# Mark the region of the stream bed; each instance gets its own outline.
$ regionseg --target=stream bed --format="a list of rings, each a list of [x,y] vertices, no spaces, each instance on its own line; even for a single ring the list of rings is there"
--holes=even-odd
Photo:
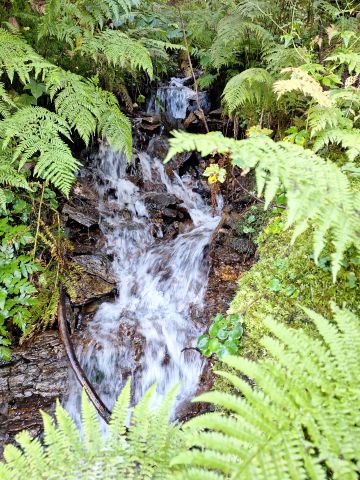
[[[143,152],[139,154],[142,183],[154,186],[154,191],[142,191],[128,174],[128,161],[120,154],[116,154],[103,146],[94,162],[98,166],[95,175],[99,177],[98,188],[100,203],[100,226],[106,238],[104,253],[113,258],[112,269],[117,279],[115,300],[103,303],[78,341],[77,356],[89,379],[110,411],[130,372],[133,377],[133,396],[136,403],[153,383],[157,383],[156,393],[158,399],[175,386],[179,385],[174,414],[195,394],[204,363],[200,353],[195,349],[197,337],[203,332],[191,319],[191,308],[202,310],[210,265],[204,253],[220,220],[221,198],[217,214],[213,215],[211,208],[195,190],[197,181],[187,174],[181,177],[174,171],[171,180],[161,161]],[[153,222],[147,205],[149,199],[162,196],[167,198],[167,202],[181,207],[188,219],[183,225],[183,231],[174,238],[166,239]],[[81,390],[75,376],[71,374],[69,395],[65,403],[66,408],[79,423],[80,419]],[[142,342],[142,355],[136,362],[133,353],[133,337],[123,333],[135,331]],[[113,209],[105,208],[102,212],[101,204],[112,203]]]
[[[222,189],[217,212],[213,216],[207,179],[202,176],[205,166],[200,157],[188,154],[180,155],[164,166],[163,161],[168,149],[168,139],[165,128],[182,122],[185,114],[193,114],[193,98],[184,82],[173,83],[169,88],[158,89],[157,95],[166,99],[165,111],[158,114],[158,108],[137,112],[133,119],[134,133],[134,155],[130,165],[121,155],[110,151],[105,144],[94,145],[92,151],[82,154],[83,167],[68,202],[62,205],[62,225],[72,247],[68,258],[79,269],[70,300],[65,303],[71,338],[81,363],[103,402],[111,409],[127,378],[132,377],[132,398],[135,403],[153,383],[157,384],[156,402],[172,387],[180,385],[172,416],[182,420],[209,409],[207,404],[189,404],[192,397],[211,388],[214,380],[211,367],[213,359],[206,359],[195,349],[197,337],[206,330],[217,312],[225,313],[236,290],[237,279],[253,262],[256,248],[251,239],[239,231],[238,224],[254,199],[242,191],[241,183],[249,190],[248,180],[240,175]],[[42,433],[42,421],[39,408],[54,414],[55,401],[58,397],[79,424],[80,418],[80,388],[67,364],[65,352],[55,325],[32,341],[16,348],[10,360],[0,364],[0,455],[4,444],[12,441],[17,433],[25,428],[33,437]],[[213,130],[226,128],[218,110],[208,113],[207,119]],[[194,115],[192,128],[201,128],[201,123]],[[188,102],[186,108],[178,102]]]

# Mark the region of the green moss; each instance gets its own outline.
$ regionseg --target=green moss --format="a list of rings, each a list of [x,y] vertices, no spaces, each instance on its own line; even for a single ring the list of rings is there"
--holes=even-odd
[[[296,328],[302,327],[311,334],[313,326],[307,319],[300,306],[306,306],[326,316],[330,315],[330,302],[335,302],[339,305],[346,305],[349,309],[354,311],[358,309],[360,267],[358,263],[358,257],[349,253],[344,265],[339,274],[337,282],[333,283],[330,268],[330,257],[324,252],[317,267],[312,256],[312,236],[307,232],[297,239],[294,245],[291,245],[292,230],[283,231],[283,216],[277,215],[266,228],[260,238],[259,245],[259,261],[246,273],[239,280],[237,294],[230,307],[230,313],[239,313],[243,316],[246,333],[243,338],[240,354],[250,358],[258,358],[264,354],[260,342],[266,331],[263,325],[263,319],[267,316],[271,316],[278,320]]]

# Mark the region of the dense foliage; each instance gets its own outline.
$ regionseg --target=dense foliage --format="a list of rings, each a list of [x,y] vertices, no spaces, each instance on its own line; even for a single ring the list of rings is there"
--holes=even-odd
[[[144,97],[153,83],[181,68],[184,74],[192,77],[195,65],[199,87],[208,89],[231,129],[203,134],[174,131],[167,160],[180,152],[198,151],[207,163],[204,173],[214,196],[238,169],[243,177],[254,175],[258,204],[251,207],[239,229],[258,243],[259,260],[239,281],[239,288],[227,315],[218,314],[197,344],[202,355],[225,361],[217,379],[218,391],[206,393],[198,399],[215,405],[215,411],[192,419],[183,425],[169,422],[175,392],[171,392],[157,409],[152,408],[152,390],[131,410],[129,384],[125,387],[114,409],[108,436],[104,438],[93,407],[83,397],[83,437],[62,407],[57,406],[57,424],[44,413],[45,441],[32,440],[26,431],[17,436],[19,447],[7,446],[0,470],[1,478],[59,478],[248,479],[357,479],[360,474],[360,430],[358,409],[360,353],[359,298],[360,200],[360,4],[355,0],[282,0],[274,2],[259,0],[105,0],[12,0],[0,6],[0,266],[0,359],[10,358],[12,341],[18,342],[55,322],[60,282],[71,290],[77,267],[65,255],[71,247],[61,227],[59,204],[69,196],[79,168],[78,152],[98,137],[132,158],[131,123],[127,115]],[[262,201],[269,212],[264,217]]]
[[[208,480],[219,479],[313,479],[317,480],[329,478],[357,479],[359,472],[359,420],[356,405],[360,392],[357,380],[359,367],[360,341],[359,319],[350,312],[334,307],[334,320],[330,321],[308,309],[306,313],[315,324],[319,337],[315,339],[268,318],[264,323],[271,334],[263,339],[262,343],[269,353],[269,357],[259,362],[253,362],[240,357],[228,356],[224,362],[242,374],[238,375],[224,371],[218,373],[228,379],[236,390],[244,395],[216,391],[204,394],[195,400],[209,402],[225,410],[198,416],[182,426],[168,423],[171,404],[176,392],[172,391],[156,410],[151,407],[152,388],[133,410],[129,418],[130,383],[125,387],[115,406],[107,436],[101,438],[99,422],[94,409],[83,393],[83,439],[66,411],[57,405],[57,426],[48,414],[43,414],[45,432],[44,437],[45,447],[37,440],[32,440],[27,432],[20,433],[17,438],[20,448],[8,445],[5,450],[6,463],[0,464],[1,479],[22,479],[25,474],[30,479],[107,479],[114,478]],[[256,380],[256,387],[252,388],[244,376]]]

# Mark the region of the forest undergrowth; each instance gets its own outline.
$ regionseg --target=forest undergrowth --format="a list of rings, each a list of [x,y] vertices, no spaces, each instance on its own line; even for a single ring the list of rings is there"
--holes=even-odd
[[[44,439],[32,439],[26,431],[17,436],[17,445],[7,445],[0,469],[0,479],[92,479],[129,478],[202,480],[239,479],[315,479],[357,480],[360,474],[359,366],[360,362],[359,288],[360,258],[360,4],[352,0],[170,0],[103,0],[12,0],[0,5],[0,342],[0,360],[9,361],[13,347],[31,339],[41,331],[55,326],[60,285],[64,285],[70,296],[81,272],[67,254],[73,248],[60,223],[61,206],[70,195],[80,167],[79,153],[100,138],[132,160],[131,117],[155,85],[182,70],[195,77],[194,90],[208,90],[225,123],[233,127],[226,132],[208,131],[201,107],[197,113],[203,122],[199,133],[173,131],[166,162],[179,153],[196,151],[207,164],[204,174],[214,195],[227,185],[234,170],[253,179],[255,203],[235,228],[256,243],[258,261],[239,278],[237,292],[227,313],[216,317],[198,343],[201,353],[213,360],[217,375],[215,389],[197,399],[214,405],[214,411],[194,418],[185,424],[169,423],[170,409],[177,392],[171,391],[156,410],[151,407],[154,386],[135,407],[131,406],[129,382],[124,388],[114,409],[107,438],[102,438],[95,409],[83,395],[83,436],[61,405],[57,406],[56,421],[44,413]]]

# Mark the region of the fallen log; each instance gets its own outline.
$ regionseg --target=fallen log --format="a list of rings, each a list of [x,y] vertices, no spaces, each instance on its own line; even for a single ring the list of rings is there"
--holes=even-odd
[[[58,316],[59,332],[61,340],[64,346],[69,363],[77,379],[86,392],[88,397],[95,407],[97,411],[107,424],[108,424],[110,420],[111,412],[102,401],[96,392],[94,388],[88,379],[77,358],[70,338],[67,326],[65,304],[65,295],[64,290],[61,286],[60,293],[60,299],[58,307]]]

